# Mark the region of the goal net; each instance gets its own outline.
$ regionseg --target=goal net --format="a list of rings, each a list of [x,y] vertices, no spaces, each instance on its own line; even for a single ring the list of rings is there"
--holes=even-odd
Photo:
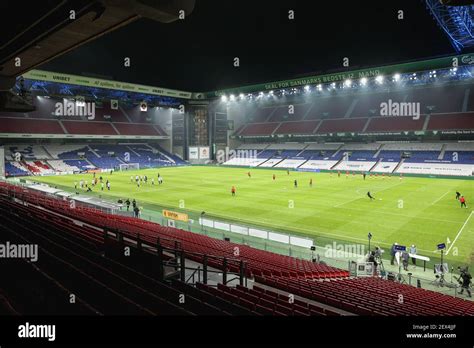
[[[120,170],[122,171],[131,170],[135,170],[140,169],[139,167],[139,163],[128,163],[126,164],[120,164]]]

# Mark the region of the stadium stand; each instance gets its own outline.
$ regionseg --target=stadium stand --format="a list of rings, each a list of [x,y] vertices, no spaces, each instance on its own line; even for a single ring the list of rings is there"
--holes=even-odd
[[[355,143],[351,144],[331,143],[324,144],[312,143],[308,144],[294,143],[268,144],[243,144],[236,149],[236,156],[223,164],[225,165],[288,168],[307,170],[329,170],[386,173],[429,174],[455,176],[471,176],[474,171],[474,149],[472,143],[389,143],[377,142],[375,143]]]
[[[322,134],[340,132],[348,132],[369,133],[433,130],[461,130],[474,128],[474,118],[472,113],[466,112],[473,110],[472,94],[468,85],[418,87],[399,91],[380,92],[376,91],[344,96],[318,96],[311,103],[299,104],[294,105],[294,114],[288,114],[288,105],[267,106],[254,110],[249,118],[250,122],[238,129],[235,134],[242,136],[268,136],[274,134]],[[380,116],[381,104],[390,101],[404,103],[420,103],[420,117],[406,116]]]
[[[94,145],[87,145],[81,144],[73,145],[69,144],[61,145],[13,145],[8,146],[5,156],[6,162],[6,176],[44,175],[48,175],[56,173],[71,173],[92,170],[97,168],[104,169],[117,169],[121,164],[130,163],[138,163],[141,168],[178,165],[183,165],[187,163],[177,156],[169,153],[162,148],[159,144],[122,144],[106,145],[102,144]],[[21,161],[16,161],[18,152],[21,156]],[[128,154],[128,161],[126,161],[126,154]]]
[[[148,221],[117,215],[112,215],[81,206],[71,209],[68,202],[5,183],[0,183],[0,210],[6,221],[0,227],[3,237],[26,238],[43,246],[43,255],[35,266],[53,276],[53,281],[39,278],[38,272],[33,280],[48,285],[35,290],[40,292],[44,289],[58,293],[65,290],[57,284],[76,289],[82,295],[80,305],[72,310],[86,314],[218,314],[295,316],[348,314],[388,316],[403,315],[474,315],[474,303],[435,292],[385,280],[376,277],[350,278],[348,272],[321,264],[272,253],[156,224]],[[134,239],[138,234],[143,242],[156,243],[158,236],[162,246],[174,246],[177,240],[188,258],[198,262],[203,260],[204,255],[235,258],[234,247],[238,246],[241,252],[237,258],[246,263],[245,274],[255,280],[252,286],[218,284],[215,288],[198,282],[193,286],[177,281],[165,284],[101,255],[106,230],[115,231]],[[22,308],[5,305],[6,310],[28,313],[62,313],[68,310],[55,302],[58,297],[43,296],[36,304],[24,298],[25,291],[17,291],[12,299],[22,301]],[[2,282],[2,293],[11,294],[22,285],[31,285],[33,278],[23,277],[19,282]],[[209,265],[218,269],[225,267],[230,271],[237,271],[236,265],[209,258]],[[171,300],[183,292],[193,300],[186,300],[187,305],[178,306]],[[403,295],[406,306],[400,306],[398,294]],[[4,277],[9,280],[15,276],[6,270]],[[288,294],[298,296],[290,304]],[[28,263],[24,262],[25,274],[29,274]],[[9,198],[14,194],[16,199]]]
[[[64,116],[56,115],[56,110],[55,103],[64,101],[61,99],[39,97],[33,99],[37,110],[29,113],[18,113],[4,112],[0,113],[0,133],[45,134],[99,135],[155,136],[168,136],[161,127],[154,122],[154,117],[150,113],[142,112],[136,107],[113,110],[107,105],[95,107],[95,116],[93,120],[88,120],[87,116]]]
[[[353,118],[349,119],[332,119],[324,120],[319,127],[316,132],[320,134],[328,133],[341,132],[363,132],[364,127],[368,120],[367,118]]]

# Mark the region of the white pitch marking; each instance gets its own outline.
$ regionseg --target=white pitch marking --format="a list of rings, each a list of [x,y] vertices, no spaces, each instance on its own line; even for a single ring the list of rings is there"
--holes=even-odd
[[[448,191],[445,193],[435,201],[431,204],[433,205],[437,203],[449,193],[451,191]]]
[[[468,217],[459,231],[454,240],[451,244],[447,251],[446,250],[446,255],[450,254],[449,253],[449,252],[454,245],[456,241],[467,224],[474,212],[474,211],[471,211],[470,215]]]

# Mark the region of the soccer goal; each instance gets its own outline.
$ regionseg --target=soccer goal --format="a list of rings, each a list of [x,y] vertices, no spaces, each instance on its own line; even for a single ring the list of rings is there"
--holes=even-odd
[[[139,164],[140,163],[128,163],[124,164],[120,164],[120,171],[135,170],[136,170],[140,169]]]

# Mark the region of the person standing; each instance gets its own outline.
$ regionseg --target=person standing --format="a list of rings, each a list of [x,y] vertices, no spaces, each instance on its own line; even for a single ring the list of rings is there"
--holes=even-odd
[[[413,245],[415,244],[411,245],[410,249],[410,253],[412,256],[412,263],[415,267],[416,265],[416,258],[414,257],[413,256],[417,254],[417,250],[415,245]]]
[[[460,279],[459,280],[461,284],[461,289],[460,294],[463,294],[464,290],[466,290],[468,295],[468,297],[472,297],[470,286],[472,279],[472,277],[470,273],[468,273],[467,268],[466,269],[461,271]]]
[[[408,271],[409,255],[407,251],[406,250],[402,253],[401,257],[402,259],[403,269],[406,271]]]
[[[461,196],[459,200],[461,204],[461,208],[463,207],[467,208],[466,201],[464,197],[465,196]]]
[[[232,186],[231,191],[231,195],[234,196],[235,196],[236,192],[236,190],[235,186]]]
[[[398,243],[394,243],[391,248],[390,252],[391,258],[391,265],[394,265],[395,258],[397,250],[396,249],[396,245],[397,247]]]
[[[127,207],[127,211],[129,211],[129,208],[131,203],[129,199],[127,197],[127,200],[125,202]]]

